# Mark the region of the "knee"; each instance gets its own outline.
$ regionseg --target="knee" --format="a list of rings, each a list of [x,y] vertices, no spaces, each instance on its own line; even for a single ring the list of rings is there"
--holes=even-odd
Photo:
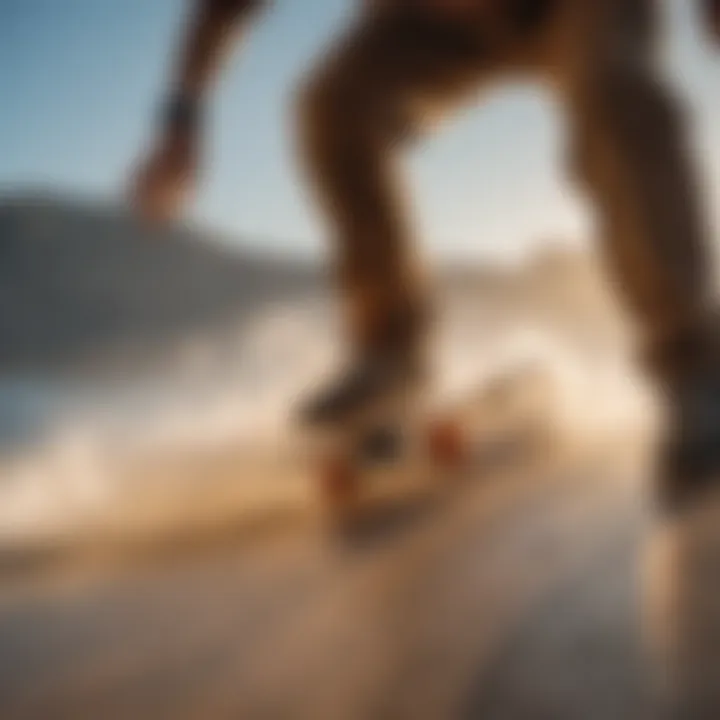
[[[301,142],[307,142],[313,139],[324,137],[333,131],[339,124],[340,106],[336,84],[326,72],[314,71],[304,78],[295,94],[294,111],[296,126],[300,134]]]
[[[342,144],[357,144],[362,136],[362,130],[368,126],[370,121],[368,110],[370,100],[350,73],[343,72],[341,68],[323,66],[309,74],[301,83],[295,96],[295,121],[301,144],[306,148],[331,147],[335,153]]]
[[[400,142],[412,135],[409,122],[401,108],[399,97],[382,78],[374,77],[351,66],[326,64],[308,75],[301,83],[295,97],[295,119],[301,142],[305,148],[326,148],[334,153],[361,152],[372,152]]]
[[[651,73],[621,68],[607,68],[587,78],[575,108],[574,129],[574,144],[570,161],[570,172],[577,180],[593,173],[595,163],[604,164],[609,153],[632,157],[650,157],[667,147],[679,145],[685,122],[681,107],[667,89]]]
[[[595,121],[601,123],[611,132],[633,139],[640,137],[651,139],[661,135],[679,132],[683,119],[680,106],[667,87],[652,73],[643,68],[626,68],[621,66],[606,69],[594,74],[588,83],[587,94],[587,110],[593,117]]]

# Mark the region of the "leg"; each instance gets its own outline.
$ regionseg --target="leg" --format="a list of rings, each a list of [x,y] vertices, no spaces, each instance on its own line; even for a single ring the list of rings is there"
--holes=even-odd
[[[605,253],[614,279],[642,334],[642,346],[647,365],[663,392],[668,393],[683,434],[693,422],[681,408],[687,380],[718,373],[717,341],[712,316],[710,244],[701,209],[697,183],[684,139],[682,120],[677,105],[655,75],[652,56],[654,11],[649,0],[579,0],[567,14],[561,80],[575,132],[576,168],[595,202]],[[720,440],[720,412],[714,412],[714,440]]]
[[[465,25],[442,20],[416,10],[390,9],[367,14],[342,42],[326,57],[304,86],[300,98],[300,142],[303,162],[329,225],[336,254],[339,282],[347,308],[350,347],[356,358],[387,356],[418,359],[422,356],[428,309],[418,258],[411,243],[411,231],[399,175],[399,145],[419,128],[421,120],[477,87],[492,65],[482,38]],[[359,382],[357,394],[368,393],[367,383]]]

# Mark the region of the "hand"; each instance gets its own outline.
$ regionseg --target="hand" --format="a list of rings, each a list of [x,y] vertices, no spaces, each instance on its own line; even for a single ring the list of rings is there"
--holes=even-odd
[[[131,185],[131,201],[135,210],[144,221],[154,224],[172,222],[181,214],[197,183],[198,165],[198,140],[196,131],[187,128],[180,130],[169,130],[160,136],[154,148],[136,172]]]

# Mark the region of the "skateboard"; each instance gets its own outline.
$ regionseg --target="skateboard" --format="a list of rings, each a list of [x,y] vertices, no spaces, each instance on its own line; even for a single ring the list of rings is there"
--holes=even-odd
[[[333,515],[349,515],[371,503],[404,494],[408,489],[431,489],[446,486],[472,466],[480,451],[510,442],[545,444],[550,438],[551,424],[546,422],[548,406],[552,401],[551,386],[541,369],[533,367],[516,367],[483,380],[475,387],[454,397],[434,397],[426,389],[405,393],[365,410],[362,415],[315,433],[308,453],[310,478],[317,497],[324,508]]]

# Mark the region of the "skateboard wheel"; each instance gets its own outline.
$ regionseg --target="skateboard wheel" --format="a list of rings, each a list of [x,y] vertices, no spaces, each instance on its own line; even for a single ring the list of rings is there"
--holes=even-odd
[[[359,480],[356,469],[348,458],[329,458],[320,469],[320,491],[324,501],[333,507],[345,508],[357,499]]]
[[[440,465],[453,466],[460,464],[465,456],[465,445],[462,432],[458,424],[451,421],[444,420],[432,424],[428,430],[427,441],[428,449],[432,460]]]

